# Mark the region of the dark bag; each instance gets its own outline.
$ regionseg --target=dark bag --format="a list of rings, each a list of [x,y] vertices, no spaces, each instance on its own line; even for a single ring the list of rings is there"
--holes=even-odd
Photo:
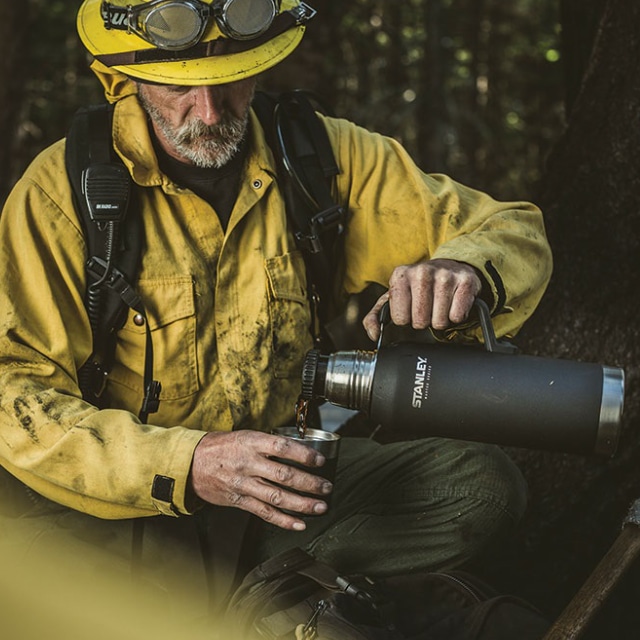
[[[535,640],[542,638],[550,623],[530,604],[518,598],[500,594],[478,579],[462,572],[434,573],[425,572],[376,580],[341,575],[331,567],[316,560],[306,552],[296,548],[272,558],[251,570],[231,598],[227,609],[228,623],[224,628],[232,633],[231,637],[247,639],[256,638],[300,640]]]
[[[510,595],[502,594],[475,576],[461,571],[443,572],[425,572],[388,578],[379,582],[378,587],[384,595],[393,599],[395,620],[403,638],[414,640],[540,640],[551,624],[538,609],[523,599]]]
[[[256,638],[304,640],[365,640],[372,638],[395,640],[403,637],[386,624],[373,591],[373,583],[366,579],[341,576],[331,567],[315,560],[312,556],[298,548],[294,548],[259,565],[249,572],[231,598],[227,610],[228,620],[224,628],[235,638],[249,639]]]

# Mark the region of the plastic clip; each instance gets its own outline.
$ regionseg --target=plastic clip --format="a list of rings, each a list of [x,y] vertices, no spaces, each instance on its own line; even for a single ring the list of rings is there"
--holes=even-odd
[[[154,413],[158,411],[160,402],[161,382],[154,380],[152,380],[147,387],[142,406],[141,413],[148,414]]]
[[[310,233],[297,232],[295,235],[297,243],[305,250],[313,254],[318,253],[323,249],[321,238],[321,234],[337,227],[342,227],[344,220],[344,211],[343,207],[339,205],[335,205],[315,215],[310,222]]]
[[[92,256],[87,264],[87,271],[99,281],[105,281],[101,283],[116,292],[127,306],[134,308],[140,305],[141,300],[137,292],[128,282],[124,274],[115,267],[111,266],[104,260],[96,256]],[[106,281],[105,274],[107,275]]]

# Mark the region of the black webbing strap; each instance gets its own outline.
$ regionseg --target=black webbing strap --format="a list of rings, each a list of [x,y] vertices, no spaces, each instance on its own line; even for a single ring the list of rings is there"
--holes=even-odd
[[[295,219],[299,244],[308,252],[316,254],[324,251],[322,238],[324,234],[336,228],[342,223],[344,215],[342,207],[334,202],[330,187],[332,178],[339,174],[339,169],[335,161],[324,127],[316,115],[311,105],[301,92],[293,92],[283,96],[276,106],[274,113],[274,120],[279,151],[282,155],[283,164],[299,197],[303,198],[312,214],[307,216],[298,206],[290,213]]]
[[[104,191],[107,200],[111,191],[130,191],[131,178],[113,149],[112,138],[113,107],[105,104],[80,109],[75,115],[66,140],[66,166],[73,193],[74,202],[84,230],[87,246],[87,288],[85,301],[92,331],[93,353],[79,372],[79,383],[85,399],[98,407],[105,407],[102,396],[107,376],[113,365],[118,331],[125,322],[128,308],[133,308],[144,317],[147,330],[145,354],[144,397],[140,414],[141,420],[146,421],[147,414],[157,411],[160,386],[153,378],[153,350],[148,322],[142,302],[131,283],[136,280],[142,254],[143,232],[141,215],[127,215],[132,207],[131,202],[111,218],[108,206],[92,211],[88,195],[89,170],[110,169],[117,167],[120,171],[111,171],[104,187],[97,176],[98,195]]]
[[[327,343],[328,337],[323,328],[328,319],[333,292],[335,269],[335,249],[345,221],[345,210],[335,202],[332,192],[333,179],[340,173],[325,127],[315,111],[328,112],[314,95],[304,91],[291,91],[276,96],[258,92],[253,106],[263,126],[267,140],[275,156],[278,168],[278,180],[285,200],[287,213],[297,245],[303,254],[307,271],[308,291],[314,323],[313,331],[317,344]]]
[[[143,384],[145,392],[139,415],[142,422],[146,422],[149,414],[157,412],[159,407],[159,396],[161,389],[161,384],[153,379],[153,346],[150,327],[146,312],[141,298],[135,288],[131,286],[123,274],[115,266],[110,266],[102,259],[93,256],[88,262],[87,271],[93,276],[98,278],[102,286],[116,293],[127,307],[132,309],[143,317],[146,330],[145,357],[143,380]]]

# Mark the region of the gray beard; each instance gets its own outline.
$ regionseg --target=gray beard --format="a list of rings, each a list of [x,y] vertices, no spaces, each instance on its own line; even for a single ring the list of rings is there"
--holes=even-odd
[[[198,119],[192,120],[177,128],[173,127],[161,114],[155,106],[147,101],[143,95],[139,94],[140,102],[154,124],[162,133],[166,140],[179,155],[200,168],[220,168],[227,164],[239,150],[247,130],[249,109],[240,118],[225,112],[220,124],[208,126]]]

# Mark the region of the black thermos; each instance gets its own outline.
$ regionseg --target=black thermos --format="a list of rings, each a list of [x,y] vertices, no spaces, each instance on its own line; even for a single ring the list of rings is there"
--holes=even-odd
[[[316,349],[308,352],[303,371],[303,398],[323,398],[333,404],[362,411],[379,423],[390,428],[397,425],[425,436],[435,436],[562,452],[613,454],[618,442],[624,395],[624,373],[622,369],[589,363],[522,355],[509,343],[496,341],[486,305],[478,302],[485,343],[484,347],[440,343],[397,343],[378,347],[377,351],[339,351],[330,355],[321,355]]]

